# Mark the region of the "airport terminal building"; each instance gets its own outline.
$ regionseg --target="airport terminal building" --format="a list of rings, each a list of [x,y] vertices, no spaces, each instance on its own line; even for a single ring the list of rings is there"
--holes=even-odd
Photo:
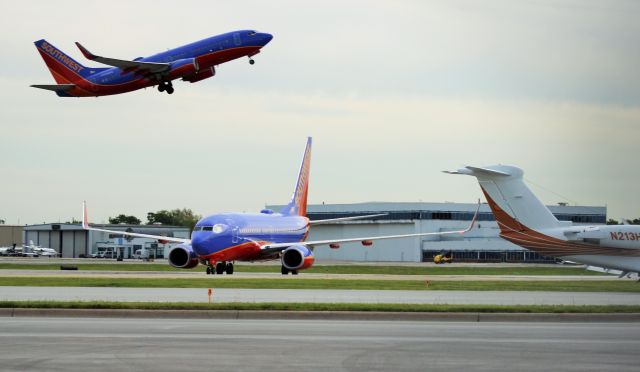
[[[519,262],[543,262],[552,260],[520,247],[500,238],[497,223],[487,204],[482,204],[476,225],[473,230],[462,236],[454,235],[432,236],[374,241],[373,246],[365,247],[358,243],[342,244],[338,250],[325,246],[315,247],[314,254],[319,261],[406,261],[412,262],[431,261],[434,255],[444,251],[452,251],[455,261],[502,262],[508,261]],[[316,225],[312,227],[308,240],[321,240],[335,238],[340,238],[450,231],[468,228],[477,207],[477,204],[453,203],[419,203],[373,202],[371,203],[309,205],[307,212],[309,219],[316,220],[361,215],[387,213],[386,215],[367,220],[355,220]],[[606,207],[554,205],[548,207],[559,220],[570,221],[580,224],[606,224]],[[270,209],[279,211],[282,207],[274,206]]]

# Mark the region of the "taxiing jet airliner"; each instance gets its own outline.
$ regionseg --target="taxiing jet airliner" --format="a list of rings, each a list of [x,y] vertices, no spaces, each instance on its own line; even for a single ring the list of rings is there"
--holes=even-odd
[[[574,226],[568,221],[559,221],[549,210],[530,190],[523,181],[523,171],[519,168],[511,166],[494,165],[480,168],[470,166],[454,171],[445,171],[446,173],[470,175],[476,177],[500,228],[500,236],[513,243],[544,255],[604,268],[622,271],[620,277],[632,273],[640,273],[640,225],[614,225]]]
[[[178,268],[192,268],[201,263],[207,266],[207,274],[233,274],[233,261],[255,261],[281,259],[281,274],[297,274],[299,270],[307,269],[314,264],[313,247],[321,245],[329,245],[333,248],[338,248],[340,243],[360,242],[365,246],[371,246],[373,240],[452,234],[461,234],[471,229],[476,221],[475,216],[467,230],[454,231],[339,239],[311,241],[305,241],[312,225],[332,222],[377,217],[381,214],[310,221],[306,216],[312,141],[309,137],[305,150],[298,178],[291,201],[278,214],[271,210],[263,210],[259,213],[230,213],[210,215],[198,221],[191,235],[191,239],[184,239],[93,228],[88,224],[86,204],[83,209],[83,229],[181,243],[170,251],[168,259],[171,265]]]
[[[130,60],[117,59],[94,55],[76,41],[77,46],[87,59],[108,65],[113,68],[93,68],[82,65],[43,39],[35,42],[35,46],[58,84],[48,85],[30,85],[33,87],[53,91],[60,97],[92,97],[119,94],[157,85],[160,92],[174,93],[172,80],[179,79],[193,83],[215,76],[215,66],[245,56],[249,58],[250,65],[255,63],[251,57],[258,53],[272,39],[272,35],[251,30],[240,30],[215,36],[144,58],[140,57]]]

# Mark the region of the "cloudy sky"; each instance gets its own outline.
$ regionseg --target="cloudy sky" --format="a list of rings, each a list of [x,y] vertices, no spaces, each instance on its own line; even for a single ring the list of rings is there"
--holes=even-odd
[[[633,1],[470,1],[327,1],[312,3],[296,1],[156,1],[119,1],[9,2],[0,14],[1,69],[0,114],[0,218],[11,224],[64,221],[80,217],[82,200],[88,200],[92,222],[101,222],[121,212],[145,218],[148,211],[187,207],[202,215],[223,211],[256,211],[266,204],[285,203],[291,195],[307,135],[314,137],[309,203],[345,203],[371,201],[473,202],[481,194],[474,178],[445,175],[439,171],[467,165],[510,164],[523,168],[533,190],[548,204],[564,201],[580,205],[607,205],[610,218],[640,217],[638,150],[640,135],[640,4]],[[251,28],[275,35],[251,67],[245,58],[219,66],[217,77],[195,84],[176,82],[173,96],[149,89],[112,97],[90,98],[62,98],[27,85],[54,83],[32,42],[42,38],[89,66],[73,43],[79,41],[98,54],[119,58],[144,56],[230,30]]]

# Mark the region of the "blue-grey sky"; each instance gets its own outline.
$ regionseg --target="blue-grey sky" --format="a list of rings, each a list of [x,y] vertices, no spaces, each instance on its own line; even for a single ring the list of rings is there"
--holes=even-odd
[[[80,218],[81,200],[88,200],[92,223],[123,212],[144,219],[149,211],[187,207],[202,215],[223,211],[256,211],[266,204],[285,203],[291,195],[307,135],[314,137],[309,203],[345,203],[371,201],[443,201],[472,202],[481,194],[474,179],[445,175],[439,171],[467,165],[510,164],[522,167],[534,190],[546,204],[566,201],[583,205],[608,205],[610,217],[639,217],[637,153],[640,130],[640,5],[637,1],[328,1],[316,2],[265,1],[8,2],[0,14],[1,151],[0,218],[9,223],[37,223]],[[31,88],[27,85],[54,83],[32,42],[43,37],[84,64],[98,66],[85,60],[73,43],[78,40],[95,53],[120,58],[144,56],[227,31],[251,28],[275,35],[251,67],[245,58],[219,66],[216,77],[196,84],[177,82],[172,96],[149,89],[112,97],[90,98],[58,98],[52,93]]]

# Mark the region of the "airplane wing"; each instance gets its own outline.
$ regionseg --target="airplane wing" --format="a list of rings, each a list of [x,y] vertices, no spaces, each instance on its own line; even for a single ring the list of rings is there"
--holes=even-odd
[[[319,220],[309,221],[309,224],[312,225],[322,224],[335,222],[353,220],[371,218],[376,217],[383,216],[387,215],[387,213],[383,213],[381,214],[365,215],[359,216],[345,217],[329,219]]]
[[[48,85],[30,85],[30,87],[53,91],[55,92],[62,91],[67,91],[72,89],[77,85],[73,84],[52,84]]]
[[[86,202],[83,202],[83,214],[82,225],[83,229],[88,230],[105,232],[122,235],[137,237],[147,238],[165,241],[179,243],[191,244],[191,240],[187,239],[155,235],[135,233],[123,231],[111,230],[95,228],[89,226],[87,214]]]
[[[364,242],[376,240],[393,239],[410,237],[450,235],[455,234],[463,234],[471,230],[476,223],[480,207],[480,201],[478,201],[478,206],[470,224],[465,230],[460,230],[441,232],[418,233],[410,234],[397,235],[379,236],[354,238],[310,241],[283,243],[277,243],[267,244],[261,247],[263,253],[271,253],[283,250],[294,245],[301,245],[311,247],[318,245],[324,245],[354,242]]]
[[[135,71],[153,74],[168,72],[171,68],[169,63],[145,62],[134,61],[117,59],[99,56],[95,55],[90,52],[77,41],[76,45],[87,59],[102,63],[111,66],[117,67],[131,72]]]

